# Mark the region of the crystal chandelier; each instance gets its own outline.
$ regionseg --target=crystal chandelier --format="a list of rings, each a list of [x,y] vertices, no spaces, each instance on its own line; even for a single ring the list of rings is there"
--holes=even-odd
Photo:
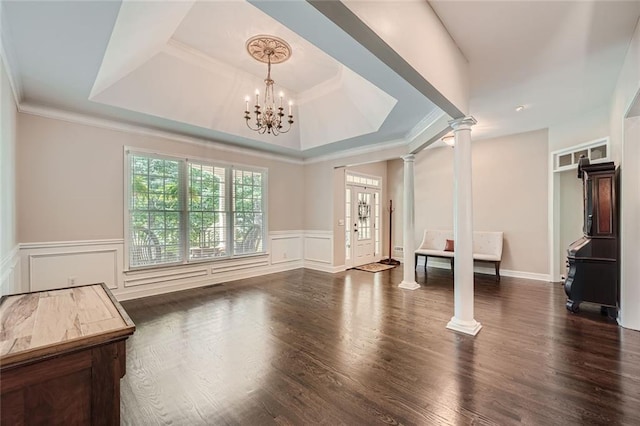
[[[248,53],[256,60],[268,64],[263,103],[260,105],[260,92],[256,89],[255,96],[254,115],[255,121],[250,123],[252,119],[249,109],[249,96],[245,98],[245,113],[244,117],[249,128],[261,134],[267,133],[276,136],[281,133],[289,132],[293,123],[292,102],[288,103],[288,120],[284,121],[283,92],[279,93],[279,102],[277,106],[274,94],[274,80],[270,77],[271,65],[285,62],[291,55],[291,47],[283,40],[277,37],[264,35],[257,35],[248,40],[246,46]],[[282,123],[288,123],[286,130]]]

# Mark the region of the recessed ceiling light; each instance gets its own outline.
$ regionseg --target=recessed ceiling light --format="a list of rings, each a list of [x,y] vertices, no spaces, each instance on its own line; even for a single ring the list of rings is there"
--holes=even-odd
[[[520,105],[516,107],[515,110],[517,112],[519,112],[525,109],[526,108],[522,105]]]

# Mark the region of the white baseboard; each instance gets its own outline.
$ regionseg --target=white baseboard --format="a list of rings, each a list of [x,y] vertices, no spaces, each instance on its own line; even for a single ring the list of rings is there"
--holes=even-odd
[[[506,277],[510,277],[527,279],[548,282],[550,282],[550,275],[546,274],[534,273],[522,271],[516,271],[500,268],[500,275]],[[438,259],[430,258],[427,266],[442,269],[451,269],[451,265],[449,261],[445,261]],[[495,267],[475,266],[474,264],[474,272],[482,274],[495,275]],[[420,256],[419,261],[416,265],[416,267],[424,268],[424,257]]]
[[[334,266],[330,264],[322,262],[318,262],[309,260],[305,260],[303,264],[303,268],[324,272],[333,273],[337,273],[346,270],[346,266],[344,265]]]

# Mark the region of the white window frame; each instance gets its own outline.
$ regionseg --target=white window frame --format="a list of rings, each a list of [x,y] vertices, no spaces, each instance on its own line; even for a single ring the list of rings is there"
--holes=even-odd
[[[124,248],[125,272],[154,269],[212,262],[218,262],[233,259],[268,255],[268,168],[259,167],[222,161],[213,161],[207,158],[167,154],[153,150],[125,146],[123,151],[124,181],[124,201],[123,205],[124,227]],[[180,238],[182,245],[182,260],[178,262],[165,263],[154,265],[130,266],[130,214],[129,207],[131,200],[131,183],[132,175],[130,155],[137,155],[180,162],[181,189],[180,206]],[[225,168],[225,203],[227,207],[226,214],[227,218],[226,229],[227,244],[230,248],[226,256],[197,259],[189,259],[189,206],[188,202],[189,174],[189,163]],[[233,210],[233,170],[249,171],[262,174],[262,212],[263,216],[262,239],[262,249],[258,252],[234,255],[233,229],[234,225]]]

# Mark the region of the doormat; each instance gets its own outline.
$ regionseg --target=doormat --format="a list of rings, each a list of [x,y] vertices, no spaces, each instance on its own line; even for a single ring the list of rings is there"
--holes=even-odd
[[[390,269],[395,268],[396,265],[386,265],[378,263],[369,263],[371,264],[367,264],[355,267],[352,269],[364,270],[362,271],[373,272],[377,272],[384,271]]]

